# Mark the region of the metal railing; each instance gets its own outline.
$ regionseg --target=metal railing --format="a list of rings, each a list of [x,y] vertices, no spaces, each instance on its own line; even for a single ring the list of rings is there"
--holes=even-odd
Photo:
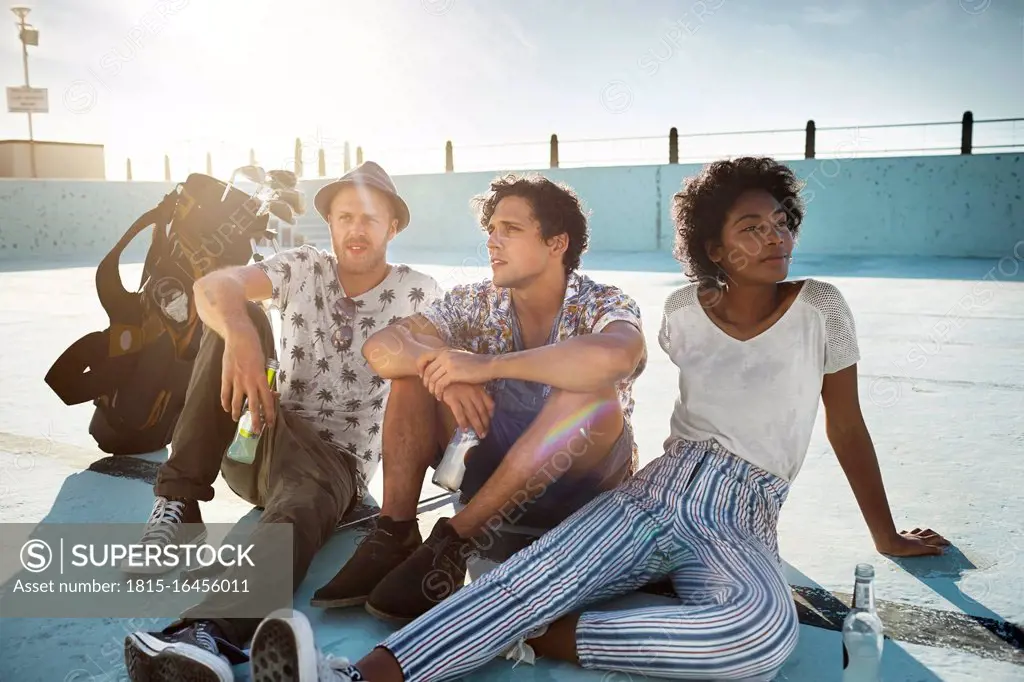
[[[394,174],[510,170],[618,165],[652,165],[707,162],[716,158],[749,154],[773,156],[781,160],[877,156],[994,153],[1024,150],[1024,117],[1012,118],[975,119],[969,110],[957,121],[943,121],[819,127],[812,119],[801,128],[707,132],[680,132],[673,126],[666,135],[611,138],[584,138],[563,140],[553,133],[548,140],[457,145],[449,139],[443,146],[401,147],[354,146],[350,143],[332,144],[319,140],[311,147],[297,138],[291,156],[267,167],[287,167],[303,178],[335,177],[367,158],[373,158]],[[181,168],[215,175],[213,154],[206,151],[205,164],[174,166],[170,154],[163,157],[163,180],[182,179]],[[258,161],[256,150],[250,148],[248,161],[236,150],[217,161],[232,167]],[[126,179],[133,180],[132,158],[127,160]]]

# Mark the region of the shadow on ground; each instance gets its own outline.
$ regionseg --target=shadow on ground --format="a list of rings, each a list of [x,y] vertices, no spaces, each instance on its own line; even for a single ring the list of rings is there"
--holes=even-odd
[[[987,616],[973,616],[893,603],[879,604],[889,637],[886,642],[883,669],[885,679],[935,681],[940,679],[905,649],[904,642],[960,650],[983,657],[1024,664],[1019,628],[964,595],[955,584],[960,574],[974,565],[954,548],[947,556],[902,560],[898,563],[960,608]],[[125,635],[137,629],[156,630],[172,620],[140,614],[138,618],[8,618],[1,620],[0,678],[16,680],[53,680],[71,682],[125,679],[122,646]],[[144,459],[103,457],[86,470],[67,477],[43,523],[139,523],[147,517],[152,505],[151,475],[160,455]],[[802,625],[799,645],[784,667],[779,680],[826,682],[841,680],[841,641],[839,633],[850,595],[832,593],[788,563],[784,570],[792,586]],[[308,606],[313,591],[330,580],[370,527],[362,524],[334,535],[313,562],[307,577],[294,596],[294,605],[312,618],[320,646],[331,653],[359,659],[393,630],[357,608],[341,611],[325,611]],[[520,666],[512,670],[512,663],[498,659],[475,673],[471,679],[574,680],[599,680],[606,675],[564,664],[545,663],[538,667]],[[595,607],[600,609],[627,608],[647,603],[674,603],[672,595],[637,592]],[[429,528],[445,501],[422,507],[420,520]],[[241,516],[239,528],[257,522],[260,511],[255,508]],[[245,679],[245,669],[239,668],[239,679]]]

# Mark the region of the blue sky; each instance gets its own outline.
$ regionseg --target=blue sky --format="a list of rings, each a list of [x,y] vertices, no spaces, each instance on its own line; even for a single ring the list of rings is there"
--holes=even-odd
[[[457,168],[545,164],[547,137],[558,132],[565,164],[653,159],[664,153],[664,140],[573,145],[568,140],[666,135],[672,125],[684,132],[801,128],[810,117],[820,126],[956,120],[969,108],[977,118],[1024,117],[1024,4],[1018,0],[860,0],[824,2],[748,0],[619,1],[491,0],[290,0],[36,0],[29,20],[41,31],[39,47],[29,47],[32,85],[49,88],[50,113],[34,117],[37,139],[105,143],[112,177],[123,170],[125,154],[133,157],[137,176],[161,176],[163,152],[170,152],[175,166],[201,170],[205,150],[213,151],[216,169],[245,162],[250,146],[267,165],[288,161],[296,136],[309,148],[325,145],[331,170],[339,164],[344,139],[391,163],[397,172],[442,169],[444,141],[455,141]],[[947,129],[819,135],[820,146],[882,147],[957,144],[958,130]],[[773,138],[685,140],[684,154],[800,151],[800,134]],[[20,49],[12,15],[0,43],[0,72],[4,85],[22,84]],[[1017,123],[1013,139],[1008,125],[976,131],[976,141],[1024,141],[1024,123]],[[4,112],[0,118],[0,138],[26,137],[26,116]],[[467,145],[536,141],[532,146],[467,149]],[[312,150],[305,161],[316,168]]]

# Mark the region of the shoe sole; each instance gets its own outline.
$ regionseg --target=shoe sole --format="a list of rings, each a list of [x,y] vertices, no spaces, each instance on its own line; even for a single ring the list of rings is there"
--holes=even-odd
[[[392,615],[381,611],[372,606],[368,600],[364,605],[366,612],[377,619],[392,625],[403,626],[408,624],[415,620],[415,617],[412,618]]]
[[[133,682],[233,682],[234,676],[229,664],[218,656],[194,646],[177,643],[169,643],[151,636],[146,633],[134,633],[125,637],[125,664],[129,679]]]
[[[368,601],[372,593],[371,587],[371,592],[362,596],[333,599],[329,598],[311,598],[310,605],[319,608],[346,608],[364,606]],[[388,571],[393,570],[399,566],[402,562],[398,562]],[[411,553],[402,559],[406,560]],[[384,575],[388,575],[386,571]],[[377,585],[372,586],[376,588]]]
[[[235,678],[230,665],[218,656],[193,646],[177,644],[176,643],[156,656],[152,665],[152,682],[233,682]]]
[[[368,601],[368,596],[338,599],[320,599],[314,598],[310,600],[309,605],[320,608],[346,608],[360,606],[364,605]]]
[[[392,625],[401,626],[406,626],[420,616],[399,616],[385,612],[375,607],[370,599],[367,599],[364,605],[364,609],[372,616],[377,619]],[[446,600],[464,587],[460,585],[455,591],[445,597]]]
[[[165,648],[169,647],[168,643],[153,638],[143,633],[134,633],[125,637],[124,646],[124,660],[129,679],[133,682],[154,682],[152,666],[155,657]]]
[[[307,619],[297,612],[288,610],[273,613],[261,622],[253,636],[250,652],[251,682],[318,682],[319,676],[313,631]]]

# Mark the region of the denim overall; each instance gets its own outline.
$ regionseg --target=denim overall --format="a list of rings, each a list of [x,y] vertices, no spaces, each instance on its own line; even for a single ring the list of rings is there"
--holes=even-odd
[[[632,459],[632,437],[627,427],[602,463],[583,474],[575,472],[571,467],[552,483],[551,478],[558,476],[558,470],[550,466],[536,476],[527,489],[544,487],[544,493],[527,502],[506,504],[506,521],[513,524],[541,528],[552,528],[606,489],[615,488]],[[475,495],[497,468],[506,454],[539,414],[552,390],[550,385],[535,382],[501,378],[490,382],[489,389],[495,408],[487,436],[470,452],[461,489],[464,501]],[[524,350],[518,319],[513,307],[511,317],[514,351]],[[552,326],[546,345],[555,344],[561,317],[561,311]]]

